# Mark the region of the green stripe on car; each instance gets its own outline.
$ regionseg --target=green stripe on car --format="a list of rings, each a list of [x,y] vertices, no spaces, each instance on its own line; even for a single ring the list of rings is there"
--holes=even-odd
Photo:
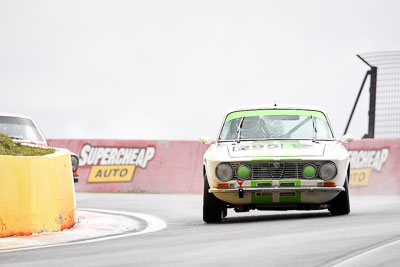
[[[296,191],[295,196],[280,196],[279,198],[279,202],[282,203],[300,203],[301,201],[301,192],[297,192]]]
[[[301,180],[290,179],[286,179],[284,180],[279,180],[279,185],[283,183],[294,183],[295,185],[295,187],[300,187],[301,185]]]
[[[301,192],[295,192],[295,196],[280,196],[279,198],[279,202],[282,203],[300,203],[301,201]],[[279,183],[280,186],[283,183],[294,183],[296,188],[301,186],[301,180],[280,180]]]
[[[261,204],[272,203],[273,201],[272,193],[270,193],[270,196],[263,196],[257,195],[257,193],[253,192],[251,194],[251,203],[254,204]],[[263,194],[261,193],[259,193],[259,194]]]
[[[251,180],[251,186],[252,188],[256,188],[260,186],[258,186],[259,183],[264,184],[270,183],[272,187],[272,180]]]
[[[257,110],[239,111],[233,112],[227,115],[225,122],[225,123],[234,119],[245,117],[261,116],[268,115],[291,115],[308,116],[312,116],[316,118],[319,118],[325,121],[327,121],[326,117],[325,116],[322,112],[318,111],[310,110],[296,110],[274,109],[268,109],[266,110]]]
[[[251,203],[254,204],[264,204],[271,203],[273,202],[273,198],[272,193],[252,192],[251,195]],[[301,192],[295,192],[295,196],[279,196],[279,202],[282,203],[300,203],[301,201]],[[264,187],[269,188],[268,183],[271,187],[272,185],[273,180],[253,180],[255,181],[251,181],[251,187],[254,188],[260,188]],[[301,185],[301,180],[287,179],[283,180],[278,181],[280,186],[283,183],[294,183],[295,188],[296,187],[300,187]],[[262,186],[258,185],[262,183]]]
[[[272,193],[263,193],[265,194],[261,193],[252,192],[251,195],[251,203],[254,204],[261,204],[272,203],[273,201]],[[272,185],[272,180],[252,180],[251,183],[251,187],[253,188],[268,187],[268,183],[271,187]],[[263,185],[264,186],[259,186],[259,184]]]

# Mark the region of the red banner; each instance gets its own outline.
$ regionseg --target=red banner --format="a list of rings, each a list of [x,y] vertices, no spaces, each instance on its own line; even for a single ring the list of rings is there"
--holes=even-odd
[[[351,160],[350,191],[352,194],[359,195],[400,195],[400,139],[364,139],[355,141],[347,145]]]
[[[202,158],[207,146],[195,141],[107,140],[49,139],[50,146],[67,148],[78,155],[80,159],[80,166],[78,171],[80,176],[79,181],[75,186],[77,191],[92,192],[142,192],[165,193],[201,193],[203,185],[202,168]],[[384,140],[368,139],[354,141],[347,145],[351,159],[351,173],[350,182],[351,194],[358,195],[400,195],[400,139],[388,139]]]
[[[76,191],[86,192],[142,192],[165,193],[201,193],[203,185],[202,166],[202,158],[207,146],[203,145],[197,141],[162,141],[140,140],[106,140],[96,139],[92,140],[70,139],[51,139],[47,141],[50,146],[67,148],[78,155],[80,159],[79,176],[79,182],[75,184]]]

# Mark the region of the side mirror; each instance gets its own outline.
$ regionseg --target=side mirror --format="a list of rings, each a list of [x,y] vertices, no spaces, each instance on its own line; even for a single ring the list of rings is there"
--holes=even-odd
[[[351,134],[347,134],[343,135],[340,139],[340,141],[343,143],[349,143],[353,141],[354,140],[354,136]]]
[[[210,137],[208,136],[201,136],[199,139],[199,141],[203,144],[211,144],[211,142],[212,142]]]

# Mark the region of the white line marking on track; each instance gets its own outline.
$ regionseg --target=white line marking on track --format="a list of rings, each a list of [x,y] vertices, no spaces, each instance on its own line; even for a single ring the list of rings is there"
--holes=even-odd
[[[152,215],[140,213],[127,212],[123,211],[108,210],[98,209],[80,209],[78,210],[93,212],[99,212],[111,214],[116,215],[122,215],[135,217],[145,221],[147,225],[147,227],[141,231],[130,233],[121,234],[117,234],[112,236],[101,237],[89,239],[88,240],[76,241],[77,242],[72,241],[67,243],[63,243],[30,247],[25,247],[13,249],[4,250],[0,250],[0,253],[8,252],[12,252],[26,250],[31,250],[45,248],[65,246],[98,242],[103,241],[132,236],[144,234],[159,231],[167,227],[167,225],[165,221],[159,218]]]
[[[347,266],[348,263],[364,255],[387,247],[397,243],[400,242],[400,237],[398,236],[397,236],[390,239],[374,244],[362,249],[357,250],[353,252],[328,263],[329,264],[321,265],[323,266],[332,267]],[[348,266],[352,266],[354,265],[350,265]]]
[[[100,212],[114,214],[122,215],[131,216],[144,220],[147,224],[147,227],[141,231],[133,233],[126,234],[125,236],[137,235],[159,231],[167,227],[167,225],[165,221],[155,216],[141,213],[136,213],[120,211],[107,210],[99,209],[81,209],[81,210],[93,212]]]

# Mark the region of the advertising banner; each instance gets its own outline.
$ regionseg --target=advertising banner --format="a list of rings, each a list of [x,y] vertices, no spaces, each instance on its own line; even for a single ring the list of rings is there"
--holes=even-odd
[[[78,155],[80,160],[80,166],[78,171],[80,176],[79,181],[75,186],[77,191],[90,192],[139,192],[162,193],[202,193],[203,187],[202,164],[202,157],[208,146],[204,145],[197,141],[159,141],[145,140],[65,139],[48,139],[50,146],[67,148]],[[400,139],[364,139],[355,141],[346,145],[350,155],[351,173],[349,181],[351,195],[395,195],[400,194]]]
[[[400,154],[400,139],[361,139],[346,145],[350,155],[351,172],[349,182],[351,193],[357,195],[396,195],[400,194],[400,162],[399,158]]]
[[[76,191],[91,192],[141,192],[164,193],[201,193],[203,187],[202,158],[207,146],[203,145],[197,141],[165,141],[137,140],[67,139],[51,139],[47,141],[50,146],[67,148],[78,155],[80,163],[79,170],[79,182],[75,184]]]

